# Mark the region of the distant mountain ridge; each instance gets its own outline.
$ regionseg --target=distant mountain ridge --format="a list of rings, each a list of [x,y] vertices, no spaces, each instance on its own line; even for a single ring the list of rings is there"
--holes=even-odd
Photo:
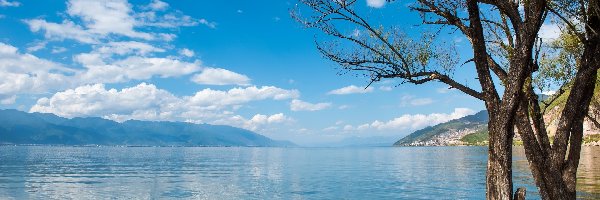
[[[292,143],[287,141],[277,141],[245,129],[222,125],[196,124],[180,122],[156,122],[131,120],[120,123],[97,117],[66,119],[53,114],[41,113],[28,113],[16,110],[0,110],[0,144],[36,144],[59,145],[119,145],[142,146],[296,146]]]
[[[487,125],[489,118],[487,111],[483,110],[475,114],[456,119],[443,123],[434,126],[430,126],[414,132],[394,143],[394,146],[438,146],[461,145],[469,142],[464,140],[466,136],[474,136],[481,133],[487,134]]]

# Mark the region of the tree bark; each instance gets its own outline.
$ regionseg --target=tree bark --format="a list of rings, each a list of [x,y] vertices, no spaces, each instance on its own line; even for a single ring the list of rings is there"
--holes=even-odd
[[[512,144],[513,136],[512,123],[512,119],[505,117],[492,116],[488,125],[490,138],[489,137],[488,159],[486,179],[486,196],[488,200],[492,200],[511,199],[513,187],[512,180]]]
[[[514,200],[525,200],[526,193],[526,189],[521,187],[522,188],[518,188],[516,192],[515,191]]]

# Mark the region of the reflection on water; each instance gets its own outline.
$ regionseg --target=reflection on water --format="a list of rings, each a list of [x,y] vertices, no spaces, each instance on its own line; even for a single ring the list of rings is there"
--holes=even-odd
[[[590,198],[600,199],[600,147],[583,147],[581,154],[580,162],[578,170],[577,190],[588,193],[595,194],[595,195],[586,196]]]
[[[128,199],[167,199],[176,198],[199,199],[480,199],[485,196],[485,174],[487,149],[482,147],[425,147],[403,148],[196,148],[138,147],[134,148],[114,147],[19,147],[1,146],[0,151],[0,199],[105,199],[109,198]],[[584,147],[582,152],[578,186],[580,198],[600,198],[600,167],[593,163],[599,163],[600,148]],[[529,173],[529,168],[521,149],[516,149],[514,159],[515,188],[524,186],[528,188],[528,197],[535,200],[537,193]]]

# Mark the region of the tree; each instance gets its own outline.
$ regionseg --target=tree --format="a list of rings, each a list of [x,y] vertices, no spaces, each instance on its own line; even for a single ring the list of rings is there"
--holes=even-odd
[[[583,135],[583,120],[587,116],[590,103],[594,94],[600,58],[598,55],[600,51],[600,4],[598,0],[584,1],[576,1],[562,0],[550,2],[547,7],[548,11],[555,15],[567,26],[565,30],[567,37],[563,38],[562,51],[557,56],[560,60],[564,60],[562,66],[555,66],[555,68],[565,68],[574,67],[576,71],[573,78],[564,84],[568,84],[571,90],[564,107],[559,118],[558,126],[552,145],[549,140],[542,114],[531,84],[526,84],[524,90],[526,94],[519,106],[517,121],[518,130],[523,140],[526,154],[533,174],[541,195],[545,199],[555,198],[560,199],[576,199],[576,177]],[[575,55],[574,59],[563,58],[566,55]]]
[[[375,26],[355,9],[356,0],[300,0],[300,4],[292,12],[292,16],[309,28],[315,28],[336,39],[332,42],[317,42],[317,49],[327,58],[340,64],[343,70],[365,75],[373,82],[388,78],[400,79],[404,82],[418,85],[433,81],[439,81],[485,102],[490,117],[488,161],[486,179],[486,199],[512,199],[512,142],[516,127],[524,142],[527,157],[542,198],[547,199],[553,198],[564,199],[574,198],[574,183],[581,143],[582,126],[584,113],[578,111],[586,111],[593,93],[599,56],[593,57],[599,52],[598,43],[598,0],[586,1],[555,1],[539,0],[517,1],[485,0],[416,0],[410,10],[420,13],[424,25],[432,25],[433,34],[426,30],[419,40],[402,33],[402,28]],[[581,42],[583,49],[576,72],[566,106],[561,115],[559,128],[553,145],[549,140],[532,82],[539,71],[543,42],[538,36],[539,30],[549,14],[557,17],[568,26]],[[459,63],[455,51],[449,50],[444,42],[436,39],[442,32],[457,31],[468,39],[473,51],[473,57],[465,62],[473,62],[481,90],[472,88],[453,79],[452,71]],[[572,24],[573,16],[579,17],[579,24]],[[310,15],[302,15],[303,9],[310,9]],[[497,87],[504,87],[503,93],[499,93]],[[568,145],[570,155],[565,159]],[[499,84],[494,83],[495,78],[501,80]]]

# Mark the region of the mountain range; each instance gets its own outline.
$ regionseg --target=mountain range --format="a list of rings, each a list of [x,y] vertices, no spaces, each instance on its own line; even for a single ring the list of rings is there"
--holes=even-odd
[[[399,140],[393,146],[439,146],[462,145],[467,145],[481,143],[487,141],[487,125],[489,118],[486,109],[475,114],[456,119],[443,123],[434,126],[430,126],[420,130],[418,130]]]
[[[277,141],[245,129],[222,125],[197,124],[181,122],[161,122],[130,120],[121,123],[97,117],[77,118],[69,119],[46,113],[29,113],[16,110],[0,110],[0,144],[18,144],[69,145],[117,145],[140,146],[296,146],[292,143],[287,141]]]
[[[482,111],[476,114],[422,129],[414,132],[396,142],[393,146],[436,146],[459,145],[482,145],[487,143],[488,138],[487,123],[489,119],[486,111]],[[571,83],[564,86],[564,92],[550,95],[538,94],[539,100],[550,103],[540,103],[541,109],[545,111],[543,116],[549,136],[553,137],[558,125],[560,114],[566,103],[570,92]],[[583,145],[591,145],[600,146],[600,122],[598,122],[600,118],[600,71],[594,91],[594,95],[591,101],[588,113],[584,120],[583,127]],[[518,134],[515,134],[515,145],[521,142]]]

